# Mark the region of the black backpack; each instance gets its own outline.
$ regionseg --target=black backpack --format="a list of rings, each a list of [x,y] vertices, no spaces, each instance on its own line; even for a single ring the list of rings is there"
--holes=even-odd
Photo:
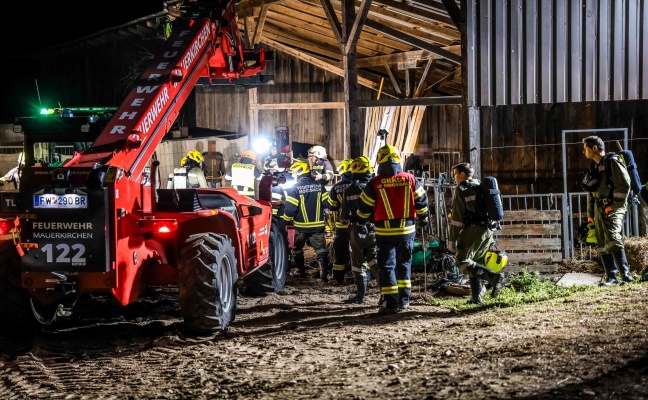
[[[630,150],[623,150],[618,153],[625,165],[630,177],[631,185],[631,191],[630,195],[637,195],[640,193],[642,186],[633,154]]]
[[[492,176],[486,176],[481,182],[477,190],[481,199],[482,205],[485,212],[486,219],[496,222],[501,221],[504,217],[504,212],[501,199],[501,195],[496,178]]]

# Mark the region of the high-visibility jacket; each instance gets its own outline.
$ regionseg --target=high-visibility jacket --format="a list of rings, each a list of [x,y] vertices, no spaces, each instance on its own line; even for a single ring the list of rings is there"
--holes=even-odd
[[[392,176],[378,175],[370,180],[360,196],[359,208],[357,212],[358,224],[364,224],[373,212],[376,235],[381,236],[393,236],[410,234],[415,232],[415,217],[424,218],[428,213],[428,200],[425,190],[411,173],[400,172]]]
[[[230,182],[232,187],[236,188],[240,195],[241,194],[251,198],[255,198],[255,180],[260,180],[261,176],[260,170],[252,163],[237,162],[232,165],[225,177],[226,181]]]
[[[311,233],[323,232],[325,228],[325,211],[329,206],[329,195],[322,185],[313,179],[310,174],[305,174],[300,176],[296,184],[292,187],[286,190],[286,199],[284,213],[282,217],[285,221],[293,223],[295,228],[298,232]]]

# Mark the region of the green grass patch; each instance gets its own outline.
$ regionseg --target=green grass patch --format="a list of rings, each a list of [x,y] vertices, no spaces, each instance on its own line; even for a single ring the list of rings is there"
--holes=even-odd
[[[473,310],[498,307],[510,307],[554,299],[569,297],[577,293],[583,293],[591,290],[595,290],[599,291],[598,287],[584,286],[569,286],[569,287],[557,285],[553,280],[541,277],[538,272],[529,272],[526,268],[520,272],[509,276],[505,282],[500,294],[497,298],[492,298],[489,291],[482,295],[483,300],[483,304],[479,305],[471,304],[467,304],[467,298],[435,298],[435,304],[444,307],[459,311]]]

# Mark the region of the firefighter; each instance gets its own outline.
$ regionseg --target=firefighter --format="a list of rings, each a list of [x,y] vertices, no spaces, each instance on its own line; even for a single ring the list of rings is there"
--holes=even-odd
[[[318,145],[310,148],[308,152],[308,156],[313,177],[317,181],[323,186],[329,185],[333,178],[334,174],[331,162],[328,160],[326,151],[324,147]]]
[[[328,215],[332,221],[334,226],[333,251],[333,278],[341,285],[344,281],[344,277],[349,265],[350,257],[350,248],[348,230],[348,224],[341,222],[337,216],[341,204],[344,191],[352,184],[352,174],[350,169],[350,165],[353,159],[344,159],[338,165],[337,170],[341,177],[340,181],[333,185],[329,193],[330,212]]]
[[[377,249],[373,215],[370,216],[365,225],[367,231],[367,235],[358,235],[356,222],[360,196],[363,190],[373,175],[373,170],[367,157],[361,156],[354,159],[350,166],[353,183],[344,191],[339,214],[339,219],[341,223],[349,225],[349,236],[351,247],[352,271],[357,291],[349,297],[348,302],[360,304],[364,304],[368,280],[372,274],[378,281],[379,273],[377,263]],[[381,300],[385,299],[381,295]]]
[[[379,310],[379,314],[392,314],[409,307],[411,288],[411,267],[414,239],[417,227],[427,230],[428,201],[426,192],[413,175],[402,170],[399,152],[391,145],[385,145],[379,149],[376,161],[378,165],[377,175],[368,182],[361,194],[357,213],[356,231],[359,236],[368,235],[367,222],[373,213],[378,250],[377,259],[381,292],[385,300]]]
[[[286,190],[286,200],[283,218],[288,224],[293,224],[295,229],[294,247],[292,251],[292,258],[295,266],[299,271],[301,277],[306,277],[303,248],[307,242],[315,250],[320,277],[324,282],[328,282],[328,251],[324,234],[325,224],[325,211],[329,206],[329,195],[323,187],[313,179],[308,161],[298,160],[291,165],[290,170],[296,182],[294,186]]]
[[[597,136],[590,136],[583,139],[583,151],[586,158],[592,160],[600,173],[599,183],[597,188],[588,194],[588,205],[587,210],[588,222],[594,223],[598,253],[606,273],[606,280],[600,283],[605,286],[620,284],[616,276],[619,271],[622,281],[631,283],[635,279],[631,276],[622,238],[623,221],[627,210],[627,201],[631,188],[631,180],[626,167],[620,157],[606,155],[603,140]],[[609,157],[609,162],[605,162]]]
[[[264,172],[272,174],[276,172],[284,172],[285,168],[280,167],[278,162],[279,156],[276,145],[272,145],[270,148],[270,154],[266,158],[264,162]]]
[[[485,256],[493,241],[493,231],[490,224],[484,218],[485,211],[481,202],[477,201],[479,197],[476,187],[480,184],[479,180],[473,178],[474,168],[468,163],[459,163],[452,167],[454,179],[458,186],[454,195],[450,225],[448,249],[452,252],[456,251],[456,258],[460,271],[469,276],[471,291],[471,302],[475,304],[481,304],[482,279],[486,279],[492,287],[492,297],[497,297],[501,289],[500,282],[502,278],[501,274],[492,271],[482,264]]]
[[[255,166],[256,156],[255,152],[253,150],[247,149],[241,155],[240,159],[230,167],[228,172],[225,177],[225,180],[230,183],[231,187],[237,188],[238,193],[246,196],[255,199],[255,182],[261,180],[261,171]]]
[[[18,156],[17,165],[6,173],[4,176],[0,178],[0,186],[6,185],[10,182],[13,182],[15,189],[19,189],[20,183],[20,179],[22,171],[25,165],[24,154],[22,151]]]

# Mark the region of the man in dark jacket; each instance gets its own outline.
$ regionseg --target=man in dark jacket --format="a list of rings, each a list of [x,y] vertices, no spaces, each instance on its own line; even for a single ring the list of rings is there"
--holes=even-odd
[[[454,179],[458,186],[455,191],[450,223],[449,242],[449,250],[454,251],[456,246],[456,260],[461,272],[469,276],[472,298],[472,302],[476,304],[482,303],[481,293],[483,288],[481,279],[486,279],[492,285],[492,297],[498,297],[500,288],[501,275],[492,271],[483,265],[484,258],[493,241],[493,231],[490,223],[484,216],[483,204],[478,201],[479,197],[477,188],[481,181],[473,178],[474,168],[468,163],[460,163],[452,167]]]
[[[294,247],[292,251],[292,258],[302,277],[306,277],[303,248],[307,241],[315,251],[320,270],[320,277],[324,282],[328,282],[328,251],[324,234],[325,226],[325,211],[329,206],[329,195],[322,185],[317,182],[312,178],[309,163],[299,159],[291,165],[290,169],[296,181],[296,185],[286,190],[286,199],[284,213],[281,217],[289,224],[293,224],[295,229]]]
[[[582,140],[585,157],[593,161],[600,174],[598,187],[588,194],[588,206],[587,210],[588,220],[594,223],[596,235],[598,253],[606,273],[606,280],[600,284],[606,286],[618,284],[617,273],[621,271],[621,279],[625,282],[635,281],[629,271],[629,267],[622,239],[622,227],[627,208],[627,201],[630,191],[630,177],[626,168],[619,156],[612,153],[606,155],[602,139],[596,136],[590,136]]]
[[[381,292],[386,302],[379,310],[379,314],[392,314],[409,307],[411,288],[411,267],[414,239],[417,225],[424,229],[428,226],[428,201],[426,192],[412,174],[402,171],[399,152],[391,145],[385,145],[379,149],[376,160],[378,165],[377,175],[368,182],[360,197],[357,225],[357,232],[361,235],[367,235],[366,223],[373,212],[378,250],[377,262],[379,267]]]
[[[350,165],[353,159],[345,159],[339,163],[337,170],[341,177],[340,181],[333,185],[329,193],[329,197],[330,209],[334,226],[333,251],[334,258],[333,263],[333,278],[339,283],[343,283],[345,273],[350,260],[350,248],[349,241],[348,224],[341,222],[338,215],[341,204],[344,191],[352,184]]]
[[[361,155],[351,162],[352,183],[344,192],[339,213],[340,223],[349,225],[349,237],[351,246],[352,270],[356,287],[356,293],[350,296],[348,301],[352,303],[364,304],[370,273],[371,272],[379,283],[379,272],[377,262],[377,249],[373,215],[368,219],[365,225],[366,234],[358,234],[357,219],[357,212],[360,202],[360,196],[369,181],[373,176],[373,170],[367,157]]]

